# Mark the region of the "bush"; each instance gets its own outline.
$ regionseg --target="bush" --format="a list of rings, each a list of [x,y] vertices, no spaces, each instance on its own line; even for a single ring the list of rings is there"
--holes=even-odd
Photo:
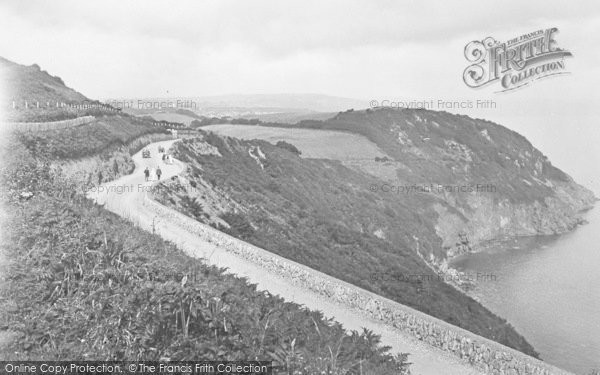
[[[230,225],[229,233],[235,236],[243,239],[247,239],[251,238],[254,234],[255,230],[254,229],[248,220],[244,215],[237,213],[227,212],[219,216],[226,222]]]
[[[294,145],[289,143],[285,141],[278,141],[276,144],[276,146],[280,148],[285,149],[297,155],[301,155],[301,151],[297,149]]]
[[[110,152],[129,144],[145,135],[160,135],[164,137],[168,137],[166,130],[150,126],[142,122],[133,121],[130,117],[114,116],[100,120],[88,124],[71,128],[33,133],[33,132],[18,133],[19,140],[35,157],[55,160],[60,159],[73,159],[96,155],[103,153]]]

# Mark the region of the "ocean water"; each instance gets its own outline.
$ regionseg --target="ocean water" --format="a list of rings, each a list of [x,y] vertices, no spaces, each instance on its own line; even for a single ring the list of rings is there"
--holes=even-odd
[[[600,369],[600,206],[585,213],[588,224],[579,227],[573,232],[559,236],[541,236],[524,238],[489,245],[483,252],[461,256],[452,262],[452,266],[471,275],[483,274],[471,293],[487,307],[513,325],[534,347],[545,361],[578,374],[589,374],[594,367]]]

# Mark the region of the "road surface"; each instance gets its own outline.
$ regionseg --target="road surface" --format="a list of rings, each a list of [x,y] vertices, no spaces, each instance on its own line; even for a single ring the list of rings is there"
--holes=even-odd
[[[107,209],[158,235],[174,243],[187,254],[196,258],[200,258],[206,263],[227,268],[230,273],[247,278],[250,283],[256,283],[259,290],[265,290],[274,295],[279,295],[288,301],[304,305],[312,310],[321,310],[326,317],[332,317],[347,329],[360,331],[364,327],[381,336],[382,344],[390,346],[394,353],[410,353],[409,361],[413,363],[411,370],[413,375],[477,375],[482,373],[448,353],[430,346],[395,328],[369,318],[340,304],[330,301],[311,291],[296,286],[289,281],[262,268],[258,265],[239,257],[216,246],[172,222],[160,218],[148,207],[144,204],[144,196],[152,185],[156,183],[155,177],[150,181],[145,181],[143,171],[146,167],[150,169],[160,166],[163,181],[182,172],[185,166],[176,159],[172,165],[165,164],[161,159],[162,154],[158,153],[159,145],[168,150],[176,140],[170,140],[151,144],[147,147],[151,152],[151,158],[142,158],[141,151],[133,156],[136,167],[132,174],[104,184],[88,193],[88,197],[103,205]]]

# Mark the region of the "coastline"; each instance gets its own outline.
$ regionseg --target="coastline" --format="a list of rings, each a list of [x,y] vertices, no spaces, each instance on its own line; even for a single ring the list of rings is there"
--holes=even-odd
[[[487,308],[505,319],[530,342],[543,359],[548,360],[555,365],[580,374],[588,374],[591,369],[598,367],[597,356],[600,341],[598,341],[599,328],[595,314],[597,303],[593,293],[586,292],[582,285],[598,285],[598,276],[595,268],[598,263],[597,243],[600,223],[600,211],[596,205],[596,210],[584,210],[587,225],[578,226],[574,231],[554,235],[522,236],[503,242],[489,242],[476,253],[462,255],[452,260],[451,267],[468,274],[492,272],[498,277],[490,282],[481,281],[463,292]]]
[[[597,203],[600,199],[596,197],[592,194],[593,200],[577,210],[574,216],[567,219],[570,223],[564,230],[557,231],[553,233],[543,233],[524,234],[518,233],[510,235],[500,235],[490,239],[486,239],[473,243],[469,241],[465,244],[456,244],[460,251],[449,250],[445,259],[438,259],[431,255],[427,260],[423,255],[418,253],[431,269],[439,275],[440,279],[479,302],[481,302],[479,298],[470,292],[475,286],[476,282],[464,272],[458,270],[452,266],[457,260],[469,255],[484,252],[491,247],[498,246],[525,239],[531,239],[557,237],[574,232],[580,227],[590,223],[583,216],[595,208]],[[592,193],[580,185],[578,186]]]

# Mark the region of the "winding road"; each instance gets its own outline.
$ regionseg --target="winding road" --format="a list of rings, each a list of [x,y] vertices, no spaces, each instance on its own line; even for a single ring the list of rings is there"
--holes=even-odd
[[[282,277],[266,270],[260,266],[216,246],[177,224],[158,216],[147,204],[147,193],[156,180],[145,181],[143,171],[147,167],[152,168],[161,167],[163,180],[179,174],[186,167],[176,159],[171,166],[164,163],[157,148],[161,146],[168,150],[177,139],[150,144],[147,148],[151,151],[151,158],[143,158],[140,151],[132,157],[136,165],[134,173],[101,185],[88,192],[87,196],[111,211],[119,215],[175,244],[187,254],[195,258],[200,258],[206,263],[226,268],[230,273],[247,278],[249,282],[257,284],[257,288],[282,297],[288,301],[304,305],[310,309],[322,311],[325,316],[333,318],[347,329],[360,331],[364,327],[381,336],[382,343],[391,347],[394,353],[410,353],[409,361],[413,363],[411,370],[413,375],[474,375],[483,373],[458,359],[451,354],[430,346],[395,328],[381,323],[311,291],[301,288]]]

